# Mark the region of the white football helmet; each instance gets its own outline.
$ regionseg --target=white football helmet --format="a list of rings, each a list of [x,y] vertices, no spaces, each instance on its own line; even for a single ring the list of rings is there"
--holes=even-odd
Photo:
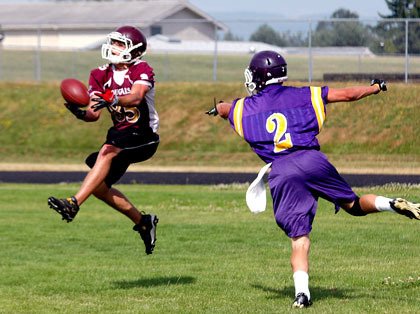
[[[123,26],[118,28],[114,31],[107,35],[107,39],[106,43],[102,45],[102,58],[107,60],[114,64],[123,63],[133,63],[141,58],[145,55],[147,46],[147,42],[145,37],[140,30],[134,27],[130,26]],[[115,42],[121,43],[120,45],[116,45]]]

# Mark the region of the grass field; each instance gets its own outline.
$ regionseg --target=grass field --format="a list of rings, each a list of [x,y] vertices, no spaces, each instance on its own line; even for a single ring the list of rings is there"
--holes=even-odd
[[[157,246],[153,255],[145,256],[143,245],[132,230],[128,220],[94,199],[88,200],[74,222],[67,224],[45,204],[49,195],[64,196],[74,192],[77,185],[20,185],[0,184],[0,313],[284,313],[288,313],[294,292],[289,265],[289,239],[276,227],[270,208],[262,214],[253,215],[246,209],[244,197],[246,185],[210,186],[167,186],[125,185],[120,187],[141,209],[159,214]],[[315,304],[306,312],[313,313],[418,313],[420,280],[419,264],[420,248],[418,244],[419,222],[388,213],[356,218],[341,212],[334,216],[332,204],[321,200],[312,235],[311,293]],[[420,187],[391,185],[356,191],[419,199]]]

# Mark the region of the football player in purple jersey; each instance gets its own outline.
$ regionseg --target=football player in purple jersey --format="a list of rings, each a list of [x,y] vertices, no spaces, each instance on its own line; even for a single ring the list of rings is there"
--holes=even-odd
[[[109,129],[104,143],[98,152],[93,153],[87,157],[86,164],[91,168],[77,193],[70,197],[62,199],[52,197],[48,198],[48,205],[60,214],[63,220],[70,222],[74,219],[80,207],[92,194],[116,210],[128,217],[134,224],[133,230],[139,233],[145,245],[147,254],[152,254],[155,246],[158,219],[156,215],[140,212],[123,193],[112,187],[125,173],[130,164],[144,161],[150,159],[155,153],[159,144],[159,137],[158,133],[159,119],[155,108],[154,99],[155,94],[153,69],[142,58],[146,52],[147,42],[145,37],[140,30],[132,26],[121,26],[107,36],[107,41],[102,47],[102,57],[110,62],[91,71],[89,81],[90,104],[85,111],[71,104],[66,104],[67,108],[79,119],[88,122],[93,122],[99,119],[104,108],[109,112],[114,125]]]
[[[284,86],[283,82],[287,79],[287,65],[285,59],[275,51],[260,51],[253,56],[248,67],[245,71],[245,86],[251,96],[235,100],[231,103],[221,101],[206,113],[212,115],[220,115],[223,119],[228,119],[232,127],[250,146],[253,151],[266,163],[271,163],[271,170],[268,176],[268,180],[273,201],[274,216],[278,225],[291,240],[291,264],[295,288],[295,297],[292,306],[298,308],[307,307],[312,304],[309,288],[309,265],[310,235],[319,197],[334,203],[337,212],[341,208],[351,215],[360,216],[383,211],[398,213],[412,219],[420,219],[420,204],[415,204],[401,198],[392,199],[371,194],[358,197],[321,151],[316,137],[321,130],[326,117],[326,106],[330,103],[356,101],[388,89],[384,80],[374,79],[369,86],[358,86],[343,88],[315,87],[311,86],[303,87]]]

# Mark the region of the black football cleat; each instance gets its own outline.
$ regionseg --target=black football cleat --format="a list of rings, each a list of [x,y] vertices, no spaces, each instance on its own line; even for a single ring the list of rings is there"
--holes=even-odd
[[[78,207],[77,201],[74,197],[74,196],[69,198],[63,199],[58,199],[54,197],[49,197],[48,199],[48,203],[49,207],[53,209],[62,216],[62,219],[67,221],[68,223],[72,221],[75,217],[77,214],[79,210],[79,205]]]
[[[390,205],[393,210],[399,214],[404,215],[411,219],[415,219],[420,220],[420,204],[418,203],[412,203],[404,199],[400,198],[397,198],[390,202]]]
[[[134,226],[133,230],[138,232],[145,245],[145,251],[147,255],[152,254],[155,246],[156,238],[156,229],[158,221],[159,221],[157,216],[152,214],[143,214],[139,223]]]
[[[306,308],[312,305],[312,301],[308,299],[308,296],[304,293],[298,293],[292,305],[292,308]]]

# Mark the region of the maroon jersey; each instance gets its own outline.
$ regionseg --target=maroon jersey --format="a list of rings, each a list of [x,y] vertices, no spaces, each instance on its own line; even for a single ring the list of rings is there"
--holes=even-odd
[[[159,124],[159,120],[157,112],[155,109],[154,98],[154,75],[153,70],[145,61],[139,60],[133,64],[127,69],[122,71],[116,70],[114,65],[108,64],[102,66],[91,71],[89,81],[89,92],[91,96],[98,93],[104,93],[106,89],[111,89],[114,94],[118,96],[123,96],[131,93],[131,89],[134,84],[141,84],[149,86],[150,90],[146,94],[143,100],[139,105],[132,107],[125,107],[117,106],[114,108],[109,108],[111,114],[115,129],[122,130],[131,127],[138,129],[147,133],[151,131],[156,134]]]

